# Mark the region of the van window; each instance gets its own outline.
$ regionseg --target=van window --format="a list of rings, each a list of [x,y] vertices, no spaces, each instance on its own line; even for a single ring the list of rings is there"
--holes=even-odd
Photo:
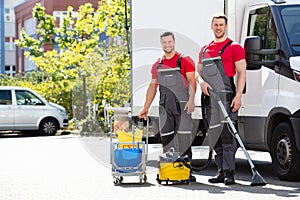
[[[17,105],[44,105],[44,103],[37,97],[32,93],[28,91],[22,90],[16,90],[16,95]]]
[[[11,105],[12,103],[12,98],[11,91],[9,90],[0,90],[0,105]]]
[[[294,55],[300,55],[300,20],[299,22],[300,16],[300,6],[298,5],[294,5],[296,6],[290,6],[282,7],[280,12],[282,17],[283,24],[287,35],[292,49],[294,51]]]
[[[262,48],[265,49],[276,49],[277,33],[277,32],[273,17],[269,7],[262,7],[250,13],[249,19],[248,36],[259,36],[262,40]],[[267,60],[273,60],[275,59],[275,55],[265,55],[264,59]]]

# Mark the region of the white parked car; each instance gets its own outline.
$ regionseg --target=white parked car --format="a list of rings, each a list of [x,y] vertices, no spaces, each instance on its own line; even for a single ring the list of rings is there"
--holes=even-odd
[[[66,113],[65,108],[57,104],[48,102],[43,98],[32,90],[28,88],[23,87],[7,86],[0,86],[0,130],[18,130],[22,131],[27,130],[31,130],[38,131],[42,135],[55,135],[59,129],[63,129],[68,127],[68,117]]]

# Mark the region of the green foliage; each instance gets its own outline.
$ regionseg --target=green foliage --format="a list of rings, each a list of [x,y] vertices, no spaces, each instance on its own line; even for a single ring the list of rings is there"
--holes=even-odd
[[[74,87],[73,92],[73,105],[76,105],[76,119],[83,119],[84,111],[87,99],[91,99],[93,104],[99,104],[98,120],[103,121],[103,112],[104,107],[102,104],[102,100],[104,100],[112,106],[122,106],[129,101],[130,97],[130,74],[129,70],[130,64],[128,55],[126,52],[126,47],[122,46],[120,47],[110,47],[106,49],[106,57],[105,61],[101,56],[101,52],[103,49],[98,48],[91,52],[85,61],[81,73],[80,79],[78,79]]]
[[[108,62],[102,63],[106,66],[101,66],[101,71],[98,78],[102,81],[98,83],[97,92],[97,99],[104,99],[113,106],[121,106],[128,102],[130,97],[130,73],[128,69],[130,68],[130,64],[128,56],[125,52],[126,50],[124,46],[120,48],[113,48],[108,50],[107,61]]]
[[[20,35],[20,38],[15,42],[20,48],[25,50],[25,56],[37,65],[37,71],[27,73],[23,76],[9,77],[5,76],[0,79],[1,85],[17,85],[29,87],[38,92],[48,100],[60,104],[66,108],[71,119],[73,115],[72,105],[76,105],[76,112],[80,113],[79,119],[85,119],[87,111],[86,103],[89,98],[93,103],[101,105],[102,100],[109,102],[114,106],[121,106],[130,99],[130,94],[129,57],[126,52],[126,42],[125,15],[124,10],[126,1],[122,0],[101,0],[96,11],[89,2],[81,6],[75,15],[72,7],[68,7],[67,11],[60,26],[56,27],[54,17],[45,13],[45,8],[38,3],[34,8],[32,13],[37,22],[37,38],[33,38],[26,34],[23,28]],[[104,45],[99,43],[99,34],[104,33],[110,37],[111,43]],[[100,107],[100,113],[98,117],[102,120],[103,107]],[[113,42],[117,39],[121,41],[121,44]],[[130,12],[129,7],[126,12],[128,17]],[[53,49],[54,45],[58,47]]]

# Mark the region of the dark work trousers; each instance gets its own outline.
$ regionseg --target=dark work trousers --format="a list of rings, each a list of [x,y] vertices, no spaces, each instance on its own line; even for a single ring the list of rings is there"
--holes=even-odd
[[[162,68],[163,59],[162,59],[158,66],[158,78],[160,94],[159,109],[159,124],[161,137],[163,148],[163,153],[168,152],[172,148],[173,148],[182,155],[188,155],[191,160],[192,158],[192,150],[191,152],[192,136],[193,122],[191,116],[191,114],[187,114],[184,108],[188,100],[189,96],[188,89],[184,87],[183,82],[183,78],[180,72],[181,67],[180,58],[177,62],[176,68]]]
[[[235,138],[229,125],[225,120],[222,112],[217,102],[210,96],[210,102],[207,108],[207,117],[209,122],[209,126],[208,135],[210,147],[212,147],[216,153],[215,158],[215,162],[218,168],[218,171],[225,170],[231,170],[235,171],[235,156],[237,149],[237,143]],[[226,94],[219,94],[221,97],[223,103],[226,110],[235,125],[236,117],[236,113],[231,112],[230,104],[232,98],[226,100]]]
[[[184,110],[184,105],[185,107],[186,102],[176,102],[178,108],[180,107],[178,114],[174,114],[172,110],[165,109],[164,107],[160,107],[160,120],[159,120],[161,136],[162,144],[164,153],[169,151],[173,147],[175,151],[179,151],[182,156],[187,155],[191,161],[192,157],[191,145],[192,143],[192,132],[193,124],[191,114],[187,114]]]

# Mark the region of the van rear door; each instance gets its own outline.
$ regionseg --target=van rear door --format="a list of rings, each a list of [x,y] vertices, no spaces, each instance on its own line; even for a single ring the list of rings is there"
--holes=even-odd
[[[14,110],[13,109],[12,98],[12,94],[11,90],[7,90],[3,89],[5,90],[0,90],[0,130],[11,130],[13,129],[14,113],[13,115]]]

